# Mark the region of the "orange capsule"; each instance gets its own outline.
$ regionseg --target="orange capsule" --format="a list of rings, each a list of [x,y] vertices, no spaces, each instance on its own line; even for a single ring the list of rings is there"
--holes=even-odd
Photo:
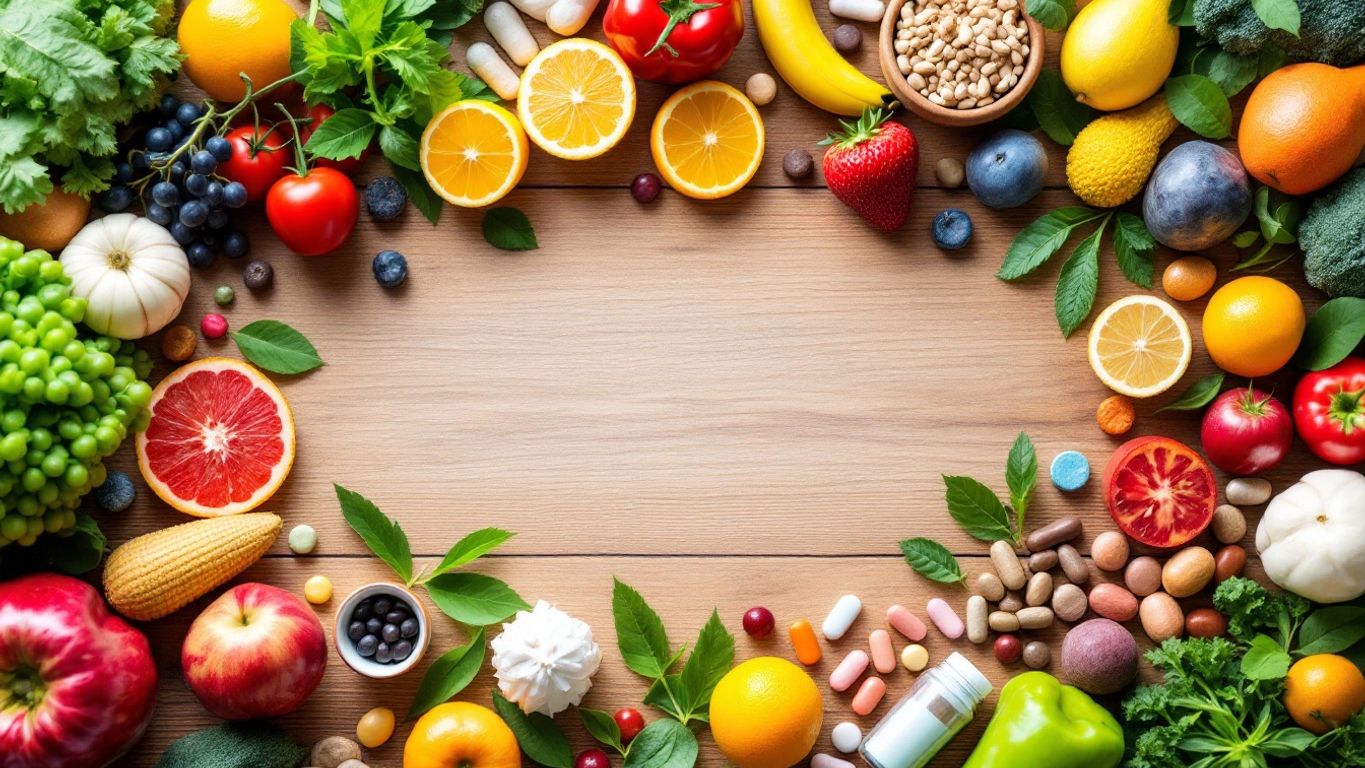
[[[789,636],[797,658],[803,664],[809,666],[819,663],[822,657],[820,645],[812,625],[809,621],[802,619],[791,625],[789,629]]]

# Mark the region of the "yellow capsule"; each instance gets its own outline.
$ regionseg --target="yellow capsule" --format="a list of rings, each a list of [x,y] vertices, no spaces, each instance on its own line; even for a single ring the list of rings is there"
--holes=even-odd
[[[379,747],[386,743],[391,737],[395,728],[395,716],[392,710],[382,707],[376,707],[363,715],[356,727],[357,740],[365,747],[371,749]]]
[[[307,580],[304,587],[304,596],[309,603],[316,605],[324,604],[331,599],[333,592],[333,585],[327,577],[322,575],[315,575]]]

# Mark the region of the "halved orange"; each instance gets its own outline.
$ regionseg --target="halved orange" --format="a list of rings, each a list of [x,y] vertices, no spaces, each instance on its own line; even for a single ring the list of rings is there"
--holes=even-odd
[[[154,390],[149,408],[150,420],[147,429],[137,435],[136,445],[139,467],[145,481],[162,500],[183,513],[198,517],[213,517],[248,512],[266,501],[279,487],[293,466],[296,446],[293,417],[287,401],[277,387],[257,369],[241,361],[225,358],[206,358],[182,366],[166,377]]]
[[[716,81],[701,81],[680,89],[663,104],[654,121],[651,132],[651,151],[661,175],[674,189],[687,196],[700,199],[715,199],[734,194],[751,180],[762,161],[765,143],[764,125],[756,107],[745,95],[732,86]]]
[[[1151,295],[1132,295],[1114,302],[1097,317],[1090,333],[1088,350],[1091,367],[1098,377],[1114,391],[1136,398],[1151,397],[1167,390],[1181,378],[1190,363],[1192,345],[1189,327],[1178,311],[1167,302]]]
[[[572,160],[588,159],[605,153],[623,138],[633,119],[636,106],[636,90],[633,76],[626,64],[616,52],[604,44],[584,38],[570,38],[548,45],[529,63],[522,74],[517,106],[519,116],[531,141],[551,155]]]
[[[432,189],[446,201],[461,207],[480,207],[496,202],[512,190],[521,179],[527,167],[529,151],[526,134],[517,118],[507,109],[483,100],[464,100],[453,103],[431,119],[423,133],[420,148],[420,166]]]

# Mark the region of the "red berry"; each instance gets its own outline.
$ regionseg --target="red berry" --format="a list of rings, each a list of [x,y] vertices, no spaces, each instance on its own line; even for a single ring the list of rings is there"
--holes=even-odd
[[[771,611],[764,607],[759,606],[749,609],[743,616],[742,624],[746,633],[757,639],[765,638],[771,634],[775,626],[775,618]]]
[[[638,710],[631,708],[621,708],[615,712],[614,718],[621,732],[621,743],[628,743],[636,737],[645,726],[644,718]]]
[[[1003,664],[1013,664],[1019,661],[1022,655],[1022,643],[1016,634],[1000,634],[994,642],[994,652],[998,661]]]
[[[662,188],[662,181],[658,176],[652,173],[643,173],[636,176],[632,183],[631,189],[632,195],[638,203],[649,203],[658,198]]]
[[[608,754],[600,749],[588,749],[579,754],[575,761],[575,768],[610,768],[610,762]]]
[[[214,313],[208,313],[201,319],[201,330],[204,336],[209,339],[217,339],[222,337],[228,332],[228,322],[225,317],[220,314]]]

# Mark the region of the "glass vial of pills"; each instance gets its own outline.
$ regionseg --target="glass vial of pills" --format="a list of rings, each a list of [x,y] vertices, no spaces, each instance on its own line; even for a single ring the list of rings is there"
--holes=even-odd
[[[944,662],[922,673],[911,689],[874,728],[860,747],[861,756],[874,768],[922,768],[972,719],[978,706],[992,690],[990,682],[971,662],[955,651]]]

